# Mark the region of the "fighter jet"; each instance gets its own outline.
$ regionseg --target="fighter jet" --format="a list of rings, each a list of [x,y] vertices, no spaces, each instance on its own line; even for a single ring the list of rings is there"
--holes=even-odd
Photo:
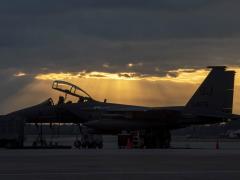
[[[60,96],[57,104],[54,104],[51,98],[44,102],[38,105],[8,114],[2,117],[9,120],[17,117],[24,120],[25,123],[73,123],[79,125],[81,133],[83,127],[88,129],[90,133],[101,134],[111,134],[116,135],[122,132],[139,131],[144,142],[144,147],[149,148],[167,148],[170,146],[171,138],[171,130],[199,124],[211,124],[225,122],[230,120],[239,119],[239,115],[232,114],[234,87],[234,80],[235,72],[229,70],[224,66],[212,66],[210,68],[212,69],[206,78],[185,106],[167,107],[146,107],[109,103],[105,101],[103,102],[94,99],[85,91],[79,87],[70,83],[62,81],[54,81],[52,88],[65,94],[65,97]],[[78,102],[66,101],[68,95],[75,96],[78,100]]]

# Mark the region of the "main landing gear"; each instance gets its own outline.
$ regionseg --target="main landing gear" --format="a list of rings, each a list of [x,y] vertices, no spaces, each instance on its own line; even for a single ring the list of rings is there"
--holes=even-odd
[[[83,126],[79,125],[80,135],[78,135],[76,136],[76,140],[74,142],[74,147],[80,149],[102,149],[103,147],[103,139],[102,135],[94,134],[90,133],[88,129],[85,127],[81,127]]]

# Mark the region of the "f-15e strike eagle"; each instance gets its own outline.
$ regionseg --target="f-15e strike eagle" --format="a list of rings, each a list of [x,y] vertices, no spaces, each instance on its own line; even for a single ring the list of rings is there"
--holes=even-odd
[[[98,101],[94,99],[86,92],[79,87],[67,82],[61,81],[54,81],[52,88],[68,95],[74,96],[78,98],[78,102],[66,102],[65,97],[60,97],[58,102],[55,106],[51,98],[41,104],[14,112],[1,117],[1,118],[9,121],[16,119],[25,123],[71,123],[78,124],[80,128],[84,127],[90,130],[89,133],[100,134],[111,134],[116,135],[122,132],[135,131],[140,132],[144,142],[144,147],[149,148],[167,148],[170,146],[171,136],[170,131],[176,129],[198,124],[207,124],[220,123],[239,118],[239,115],[232,114],[235,72],[233,71],[227,70],[225,66],[211,66],[211,71],[192,97],[185,106],[175,107],[145,107],[110,103]]]

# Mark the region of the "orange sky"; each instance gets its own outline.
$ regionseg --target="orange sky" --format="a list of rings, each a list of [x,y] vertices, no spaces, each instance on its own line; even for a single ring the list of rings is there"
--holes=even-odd
[[[180,69],[176,70],[168,71],[165,76],[151,76],[133,73],[121,73],[121,75],[113,73],[101,72],[92,72],[88,73],[83,71],[83,72],[72,73],[68,72],[62,73],[57,73],[39,74],[35,76],[35,80],[22,89],[15,95],[11,97],[6,101],[7,103],[4,111],[14,110],[19,109],[25,106],[36,104],[50,97],[54,97],[55,102],[60,93],[51,89],[52,80],[64,80],[70,82],[79,86],[85,90],[94,98],[101,101],[108,98],[108,102],[120,103],[147,106],[166,106],[185,105],[194,92],[210,71],[206,69]],[[239,92],[240,86],[239,76],[240,72],[240,68],[230,68],[236,70],[234,103],[234,113],[240,113],[240,96]],[[20,77],[28,75],[24,72],[20,72],[14,75]]]

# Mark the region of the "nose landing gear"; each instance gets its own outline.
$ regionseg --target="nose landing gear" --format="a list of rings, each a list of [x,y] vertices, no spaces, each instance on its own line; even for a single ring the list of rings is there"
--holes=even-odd
[[[74,142],[74,147],[80,149],[102,149],[103,147],[103,140],[102,135],[94,134],[89,132],[89,129],[80,125],[79,124],[79,128],[80,134],[76,136],[76,140]]]

